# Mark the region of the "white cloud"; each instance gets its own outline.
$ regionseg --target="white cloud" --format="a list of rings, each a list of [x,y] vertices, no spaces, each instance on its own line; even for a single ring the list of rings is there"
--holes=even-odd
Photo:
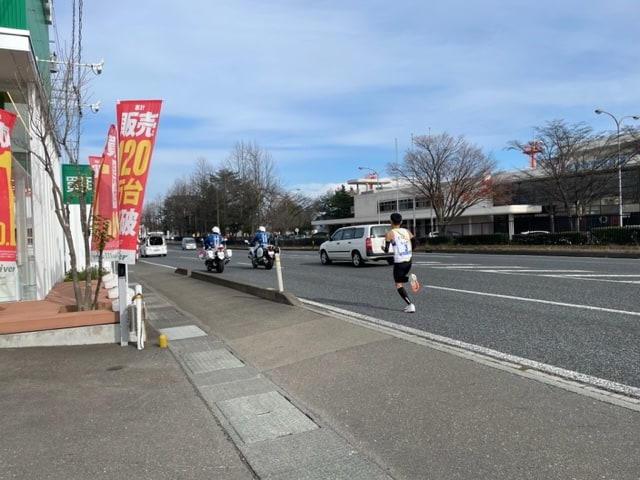
[[[585,3],[579,0],[523,2],[500,0],[434,2],[365,0],[316,2],[240,0],[232,2],[193,0],[180,4],[163,0],[148,2],[115,0],[83,3],[83,56],[88,63],[105,58],[104,73],[93,80],[91,101],[102,100],[100,114],[87,117],[84,147],[90,154],[101,148],[108,124],[113,121],[116,100],[131,98],[163,98],[163,107],[148,189],[153,197],[169,188],[178,172],[186,170],[201,156],[214,164],[225,159],[237,141],[254,140],[271,153],[285,186],[318,190],[323,185],[339,185],[358,175],[357,165],[367,164],[381,171],[395,157],[394,142],[398,141],[400,156],[409,146],[411,134],[446,131],[469,138],[488,152],[497,152],[504,167],[526,166],[526,156],[502,151],[509,140],[530,138],[533,127],[554,119],[589,123],[598,131],[613,129],[612,121],[592,114],[596,106],[623,115],[639,112],[640,55],[635,38],[640,15],[636,0]],[[67,2],[55,2],[59,35],[68,37],[70,19]]]

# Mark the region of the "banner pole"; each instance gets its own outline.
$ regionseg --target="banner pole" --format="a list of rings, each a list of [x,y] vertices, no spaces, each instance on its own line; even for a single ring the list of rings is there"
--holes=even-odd
[[[127,264],[119,263],[118,266],[118,288],[120,331],[120,345],[124,347],[128,345],[129,341],[129,330],[128,326],[127,303]]]

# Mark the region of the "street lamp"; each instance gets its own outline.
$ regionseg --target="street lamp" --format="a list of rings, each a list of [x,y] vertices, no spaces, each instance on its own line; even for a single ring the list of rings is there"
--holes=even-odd
[[[83,115],[82,111],[82,107],[89,107],[92,113],[98,113],[100,108],[100,103],[102,103],[98,100],[97,102],[90,104],[83,104],[78,106],[78,113],[81,117]]]
[[[622,182],[622,159],[621,154],[620,131],[620,125],[624,119],[631,118],[634,120],[640,120],[640,115],[629,115],[618,118],[611,113],[597,108],[594,112],[599,115],[601,114],[605,114],[611,117],[614,121],[616,125],[617,135],[618,166],[618,185],[619,207],[619,226],[623,227],[623,205]]]
[[[104,64],[104,60],[100,60],[99,62],[95,63],[80,63],[68,61],[58,61],[55,53],[51,53],[50,58],[46,59],[37,58],[37,61],[50,64],[50,73],[57,73],[58,71],[56,65],[60,65],[89,67],[95,75],[100,75],[102,72]]]
[[[368,170],[373,173],[377,181],[378,180],[379,180],[378,172],[372,168],[364,166],[358,166],[359,171],[360,170]],[[381,222],[380,217],[380,207],[377,197],[376,199],[376,203],[378,218],[378,224],[382,223]],[[375,190],[374,192],[374,197],[375,195]]]
[[[378,172],[372,168],[364,166],[358,166],[358,169],[361,170],[368,170],[374,174],[376,180],[379,180]]]

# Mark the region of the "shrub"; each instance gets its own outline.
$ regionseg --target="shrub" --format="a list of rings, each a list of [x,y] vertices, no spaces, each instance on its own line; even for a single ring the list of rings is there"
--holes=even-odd
[[[463,245],[503,245],[509,243],[508,234],[504,233],[494,233],[496,234],[474,235],[465,235],[457,238],[457,243]]]
[[[91,276],[90,278],[93,280],[97,280],[100,276],[101,277],[105,275],[110,272],[103,268],[100,275],[97,267],[91,267],[89,271]],[[78,276],[79,280],[83,281],[87,279],[87,270],[78,271]],[[65,276],[64,280],[65,282],[72,281],[72,272],[68,271]]]
[[[427,238],[427,239],[425,243],[429,245],[441,245],[450,244],[454,245],[457,243],[456,240],[459,237],[455,237],[446,235],[442,235],[442,236],[433,237],[431,238]]]
[[[561,233],[541,233],[519,234],[514,234],[511,241],[512,244],[544,245],[568,245],[572,244],[571,237],[573,233],[581,233],[579,232],[563,232]]]
[[[608,244],[632,245],[636,245],[640,244],[640,226],[636,225],[631,226],[615,227],[596,227],[592,229],[593,238],[595,243]]]

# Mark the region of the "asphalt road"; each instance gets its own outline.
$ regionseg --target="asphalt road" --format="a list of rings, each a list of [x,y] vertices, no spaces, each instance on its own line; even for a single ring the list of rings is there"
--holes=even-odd
[[[640,260],[611,258],[428,253],[419,253],[414,256],[413,272],[417,274],[423,288],[412,296],[418,311],[414,314],[401,313],[404,306],[393,285],[390,266],[385,263],[375,263],[358,269],[349,264],[321,265],[316,251],[282,251],[281,270],[284,288],[300,298],[439,336],[454,342],[462,342],[479,351],[513,356],[618,385],[640,388]],[[245,248],[237,249],[222,275],[234,280],[272,288],[278,288],[277,270],[252,269]],[[206,270],[196,251],[182,251],[179,247],[170,246],[168,257],[145,258],[140,260],[195,270]]]

